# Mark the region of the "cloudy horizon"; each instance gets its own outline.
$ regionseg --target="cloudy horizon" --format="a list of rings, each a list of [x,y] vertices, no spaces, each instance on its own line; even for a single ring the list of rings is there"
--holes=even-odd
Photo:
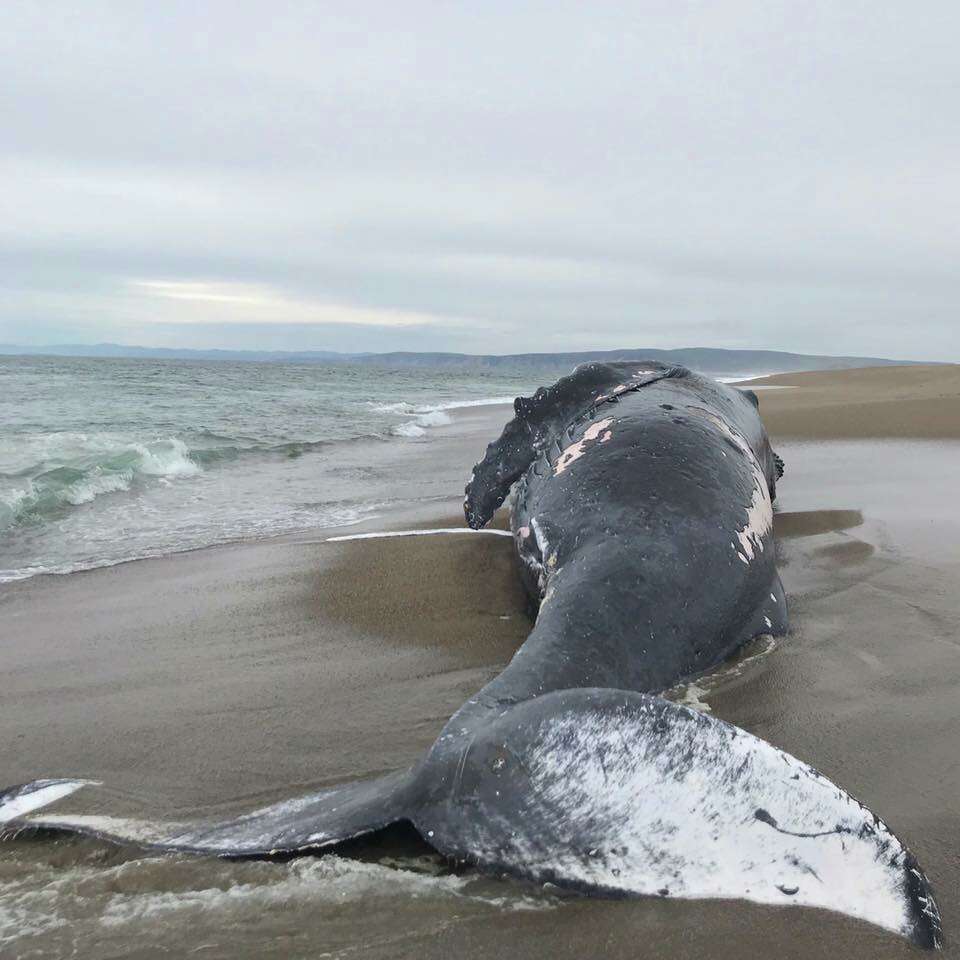
[[[956,322],[960,281],[954,262],[959,232],[958,125],[952,122],[960,71],[954,48],[960,14],[955,4],[855,3],[333,3],[318,5],[261,2],[190,5],[14,3],[7,10],[0,44],[4,115],[0,159],[0,341],[31,346],[108,341],[142,346],[276,350],[441,350],[487,353],[699,346],[960,361]]]

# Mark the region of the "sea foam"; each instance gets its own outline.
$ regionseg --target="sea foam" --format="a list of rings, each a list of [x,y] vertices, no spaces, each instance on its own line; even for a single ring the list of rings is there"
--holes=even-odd
[[[138,477],[192,477],[203,470],[192,458],[187,445],[177,437],[155,440],[147,443],[121,442],[111,445],[101,437],[87,438],[74,434],[58,445],[49,443],[45,452],[48,459],[37,465],[41,469],[33,475],[9,478],[9,486],[0,489],[0,529],[22,522],[38,522],[56,515],[66,507],[87,504],[103,495],[131,489]],[[62,456],[68,451],[74,455],[68,459]]]

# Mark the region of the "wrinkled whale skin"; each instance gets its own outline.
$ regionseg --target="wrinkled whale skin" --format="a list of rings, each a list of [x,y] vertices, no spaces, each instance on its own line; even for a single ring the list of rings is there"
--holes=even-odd
[[[745,731],[656,694],[715,665],[759,634],[786,633],[787,609],[775,563],[772,504],[781,467],[759,419],[756,396],[662,363],[589,364],[515,404],[515,415],[472,473],[463,508],[470,527],[481,528],[513,489],[511,524],[521,575],[538,613],[531,633],[504,671],[454,713],[423,760],[410,769],[278,803],[227,822],[167,824],[31,812],[89,783],[46,779],[0,792],[0,823],[15,833],[53,829],[152,848],[236,857],[315,852],[398,822],[407,821],[437,850],[453,860],[593,894],[742,898],[764,903],[823,907],[870,921],[926,947],[940,946],[940,917],[929,884],[912,855],[874,814],[816,770]]]

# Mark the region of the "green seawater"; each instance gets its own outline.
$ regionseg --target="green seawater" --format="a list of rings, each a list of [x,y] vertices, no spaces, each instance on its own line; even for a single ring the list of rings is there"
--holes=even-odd
[[[528,373],[468,373],[319,364],[0,356],[0,582],[46,572],[66,572],[230,541],[352,522],[384,507],[384,478],[376,476],[384,445],[428,444],[449,421],[451,408],[511,399],[536,387]]]

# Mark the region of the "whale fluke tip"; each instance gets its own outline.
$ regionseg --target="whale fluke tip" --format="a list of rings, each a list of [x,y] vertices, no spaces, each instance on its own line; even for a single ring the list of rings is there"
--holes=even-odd
[[[75,792],[85,786],[98,785],[99,781],[79,779],[40,779],[8,788],[0,793],[0,825],[20,818],[31,812],[47,806]]]

